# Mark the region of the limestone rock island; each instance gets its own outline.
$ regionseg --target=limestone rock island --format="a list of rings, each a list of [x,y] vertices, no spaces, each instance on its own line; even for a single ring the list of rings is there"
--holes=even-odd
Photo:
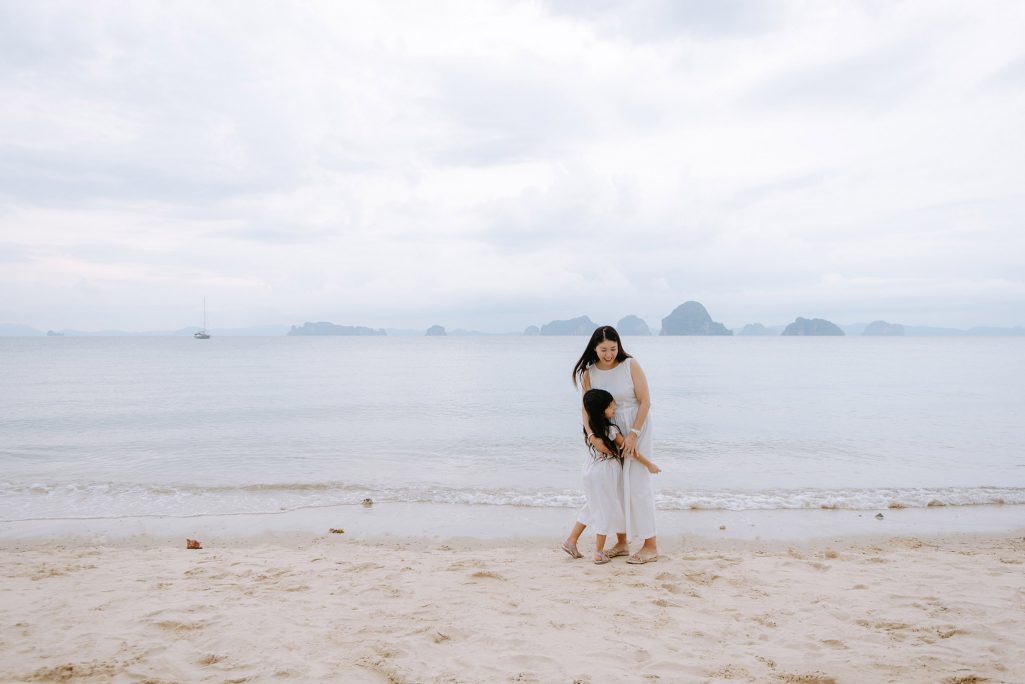
[[[785,336],[844,336],[845,332],[833,323],[824,319],[806,319],[799,316],[795,321],[787,326],[781,334]]]
[[[582,316],[567,320],[559,320],[553,321],[542,326],[540,330],[540,335],[590,335],[598,326],[590,320],[588,316]]]
[[[866,327],[862,334],[868,336],[904,336],[905,332],[904,327],[899,324],[892,324],[885,321],[878,320],[871,323]]]
[[[635,315],[627,315],[616,324],[616,329],[621,335],[644,336],[650,336],[652,332],[644,320]]]
[[[725,327],[722,323],[714,322],[703,305],[695,301],[688,301],[679,306],[668,316],[662,319],[662,326],[660,335],[699,335],[730,336],[734,333]]]

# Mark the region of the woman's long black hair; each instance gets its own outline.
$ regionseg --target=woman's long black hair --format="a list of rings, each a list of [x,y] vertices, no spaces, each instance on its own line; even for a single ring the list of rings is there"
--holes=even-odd
[[[590,427],[594,434],[600,438],[604,444],[616,457],[620,457],[620,450],[609,435],[610,429],[613,424],[605,415],[605,411],[614,400],[613,396],[608,391],[601,389],[591,389],[583,394],[583,405]],[[585,442],[588,441],[586,428],[584,428]],[[588,443],[593,453],[595,448]]]
[[[572,375],[573,385],[577,386],[578,380],[588,367],[598,362],[598,357],[595,349],[604,341],[614,342],[618,345],[617,363],[631,357],[624,349],[618,332],[611,326],[601,326],[594,331],[584,352],[574,367]]]

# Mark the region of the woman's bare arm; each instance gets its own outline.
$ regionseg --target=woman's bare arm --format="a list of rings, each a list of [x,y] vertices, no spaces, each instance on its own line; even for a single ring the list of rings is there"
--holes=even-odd
[[[636,430],[637,432],[632,431],[626,436],[625,452],[627,456],[631,455],[636,451],[637,433],[643,430],[651,405],[649,389],[646,377],[639,363],[634,358],[630,364],[630,368],[635,394],[638,404],[637,414],[634,423],[629,429]]]

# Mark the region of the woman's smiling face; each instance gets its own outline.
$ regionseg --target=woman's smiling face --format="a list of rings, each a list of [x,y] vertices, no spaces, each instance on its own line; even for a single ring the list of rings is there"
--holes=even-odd
[[[597,355],[599,363],[603,366],[608,366],[614,363],[618,355],[619,350],[618,343],[608,340],[604,340],[595,347],[595,351]]]

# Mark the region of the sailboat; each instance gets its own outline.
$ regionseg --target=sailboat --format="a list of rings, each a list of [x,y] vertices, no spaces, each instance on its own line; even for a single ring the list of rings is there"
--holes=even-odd
[[[196,339],[210,339],[210,335],[206,329],[206,300],[204,296],[203,305],[204,314],[203,317],[203,328],[199,331],[195,332],[193,336]]]

